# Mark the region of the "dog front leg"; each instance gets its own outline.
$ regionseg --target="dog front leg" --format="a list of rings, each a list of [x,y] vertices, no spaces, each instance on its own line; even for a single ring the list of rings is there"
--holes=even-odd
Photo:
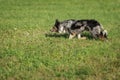
[[[70,34],[69,37],[69,39],[71,39],[77,35],[75,34]]]
[[[81,38],[81,34],[79,34],[77,36],[79,40]]]

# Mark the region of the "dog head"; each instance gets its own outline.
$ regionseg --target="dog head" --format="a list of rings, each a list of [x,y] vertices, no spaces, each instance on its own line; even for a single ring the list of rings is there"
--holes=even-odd
[[[60,22],[56,19],[55,23],[51,30],[49,31],[54,32],[58,32],[59,30],[59,28]]]
[[[99,38],[103,40],[104,39],[108,39],[107,35],[108,36],[107,30],[104,30],[100,32]]]
[[[65,29],[62,23],[57,19],[56,19],[55,23],[51,30],[49,31],[53,32],[64,33],[65,33]]]

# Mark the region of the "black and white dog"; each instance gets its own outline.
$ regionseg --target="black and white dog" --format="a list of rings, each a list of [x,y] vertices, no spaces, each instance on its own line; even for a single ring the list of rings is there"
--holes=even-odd
[[[67,33],[69,34],[69,39],[71,39],[76,36],[78,37],[79,40],[81,37],[82,32],[85,31],[89,31],[93,37],[93,38],[98,39],[96,38],[103,39],[107,39],[107,30],[104,30],[101,24],[97,21],[92,19],[90,20],[77,20],[69,19],[71,20],[66,20],[61,22],[57,20],[56,20],[54,25],[52,29],[51,28],[51,32]]]

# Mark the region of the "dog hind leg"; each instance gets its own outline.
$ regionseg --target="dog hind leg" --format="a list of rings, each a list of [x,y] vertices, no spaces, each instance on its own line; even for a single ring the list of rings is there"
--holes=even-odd
[[[81,34],[77,34],[78,39],[80,39],[81,38]]]

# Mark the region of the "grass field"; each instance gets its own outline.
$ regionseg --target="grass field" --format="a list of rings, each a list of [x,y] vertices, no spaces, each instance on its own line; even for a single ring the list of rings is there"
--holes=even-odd
[[[69,0],[71,1],[63,0],[0,0],[0,80],[119,80],[120,78],[120,0]],[[104,28],[108,30],[108,41],[94,40],[93,39],[79,40],[76,38],[69,40],[67,35],[56,34],[49,32],[54,24],[55,19],[63,20],[70,19],[95,19],[99,21],[104,27]]]

